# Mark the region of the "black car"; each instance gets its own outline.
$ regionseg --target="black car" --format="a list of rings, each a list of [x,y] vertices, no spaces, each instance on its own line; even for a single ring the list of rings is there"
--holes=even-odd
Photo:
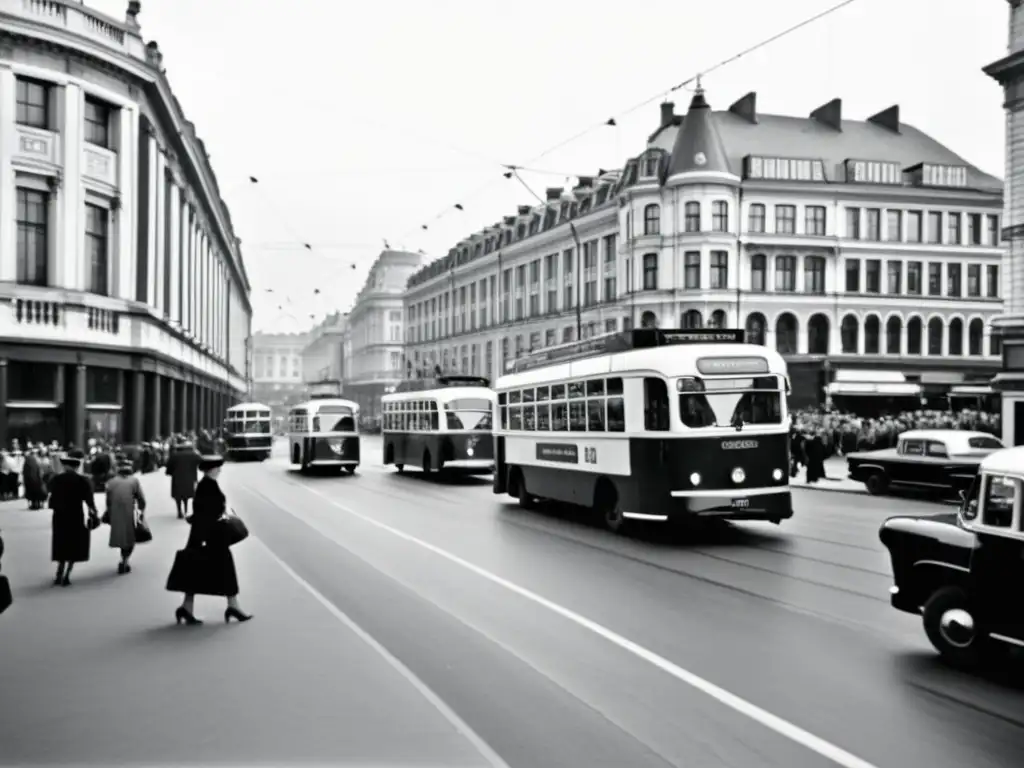
[[[847,455],[849,479],[864,483],[871,494],[880,495],[890,490],[914,490],[937,495],[952,495],[969,488],[977,473],[978,466],[987,455],[1004,447],[998,439],[987,433],[947,429],[909,431],[900,435],[896,448],[851,453]]]
[[[1021,507],[1024,500],[1024,447],[1001,450],[986,458],[969,490],[964,492],[958,513],[919,517],[891,517],[882,524],[879,537],[890,553],[895,583],[890,589],[891,603],[898,610],[922,615],[927,636],[942,656],[960,664],[973,664],[997,650],[1012,647],[1024,648],[1024,524]]]

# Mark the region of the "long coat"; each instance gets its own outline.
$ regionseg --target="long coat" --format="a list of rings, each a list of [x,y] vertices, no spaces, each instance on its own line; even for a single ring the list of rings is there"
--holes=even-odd
[[[186,548],[194,557],[188,561],[196,565],[196,572],[189,575],[188,581],[195,594],[231,597],[238,594],[239,588],[234,561],[229,547],[220,530],[218,522],[226,512],[226,499],[217,482],[209,477],[203,477],[197,485],[193,507],[193,513],[189,520],[191,528]]]
[[[47,490],[43,480],[42,468],[37,457],[31,455],[26,457],[24,463],[22,470],[25,489],[25,496],[28,501],[33,502],[41,502],[46,500],[47,496]]]
[[[54,477],[51,487],[49,506],[53,511],[52,524],[51,559],[55,562],[87,562],[90,558],[90,544],[91,532],[86,525],[83,510],[83,505],[96,515],[96,510],[92,488],[88,479],[73,470],[68,470]]]
[[[198,467],[200,462],[200,455],[189,447],[185,449],[176,449],[171,455],[167,464],[166,472],[171,478],[171,497],[177,501],[190,499],[195,496]]]
[[[106,508],[109,519],[110,531],[109,544],[110,548],[129,549],[136,544],[135,532],[136,514],[136,506],[140,514],[145,511],[146,500],[138,478],[132,475],[119,475],[108,481],[106,488]]]

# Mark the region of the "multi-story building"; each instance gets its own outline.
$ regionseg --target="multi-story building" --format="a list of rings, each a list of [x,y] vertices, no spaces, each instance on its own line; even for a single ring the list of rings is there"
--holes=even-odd
[[[253,355],[253,377],[252,400],[266,404],[272,408],[274,417],[278,419],[285,417],[288,408],[305,398],[306,391],[302,368],[302,355],[310,340],[310,333],[271,333],[255,332],[252,337]]]
[[[1003,438],[1007,445],[1024,445],[1024,269],[1019,268],[1024,261],[1024,6],[1020,0],[1010,0],[1008,54],[985,68],[985,72],[1004,88],[1004,108],[1006,112],[1005,192],[1003,235],[1007,245],[1003,263],[1006,276],[1005,314],[994,321],[1004,340],[1002,372],[995,379],[994,386],[1002,392],[1002,420]]]
[[[107,17],[78,2],[2,2],[0,6],[0,442],[55,439],[80,445],[90,437],[134,441],[219,423],[224,408],[246,394],[251,309],[248,283],[239,244],[204,146],[173,95],[156,42],[144,43],[138,22],[140,2],[129,2],[125,20]]]
[[[330,379],[342,380],[344,376],[344,351],[348,315],[339,311],[331,314],[309,332],[310,341],[302,352],[301,364],[303,381],[308,383]]]
[[[424,257],[420,254],[386,249],[377,257],[348,317],[348,336],[345,363],[348,369],[345,379],[346,396],[359,403],[363,418],[373,421],[379,417],[379,397],[398,383],[404,377],[403,320],[403,298],[406,285],[411,275],[422,267]]]
[[[901,123],[895,105],[863,121],[843,119],[838,98],[803,118],[757,114],[755,93],[748,94],[724,111],[713,111],[699,91],[684,118],[667,103],[644,152],[619,171],[581,179],[574,189],[548,188],[545,205],[527,207],[459,243],[449,254],[412,277],[406,295],[408,354],[414,370],[436,366],[495,377],[507,360],[525,351],[638,324],[678,327],[724,326],[746,328],[750,340],[776,347],[789,361],[796,405],[820,403],[831,393],[837,397],[902,397],[904,405],[950,394],[981,395],[998,365],[999,339],[990,335],[990,320],[1001,308],[1001,183],[912,126]]]

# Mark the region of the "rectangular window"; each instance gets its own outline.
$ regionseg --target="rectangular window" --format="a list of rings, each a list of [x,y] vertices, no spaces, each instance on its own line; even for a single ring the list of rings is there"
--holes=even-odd
[[[960,213],[951,212],[947,214],[948,218],[947,222],[948,230],[947,244],[956,246],[962,244],[961,217]]]
[[[110,149],[110,122],[112,111],[109,105],[90,97],[86,97],[84,107],[84,140],[88,143],[104,148]]]
[[[898,261],[887,261],[887,293],[895,295],[901,294],[902,284],[902,262]]]
[[[824,236],[826,233],[826,210],[824,206],[807,206],[805,210],[805,234],[815,236]]]
[[[751,257],[751,290],[754,292],[764,292],[767,290],[766,285],[766,256],[762,254],[756,254]]]
[[[968,214],[968,243],[975,246],[982,244],[982,218],[981,214],[972,214]]]
[[[686,232],[697,232],[701,231],[700,210],[700,203],[691,201],[685,204],[684,213],[684,227]]]
[[[942,296],[942,291],[941,279],[942,277],[942,263],[932,262],[928,264],[928,296]]]
[[[877,259],[869,259],[865,261],[865,292],[877,294],[881,292],[881,261]]]
[[[981,297],[981,265],[975,264],[969,264],[967,271],[967,296],[974,298]]]
[[[48,268],[49,196],[45,193],[20,187],[17,191],[17,268],[16,279],[19,284],[42,286],[48,285]]]
[[[714,201],[712,204],[712,231],[715,232],[723,233],[728,231],[728,204],[723,201]]]
[[[792,205],[775,205],[775,232],[778,234],[795,234],[796,207]]]
[[[701,253],[698,250],[693,252],[686,252],[684,255],[684,285],[685,289],[695,290],[700,288]]]
[[[50,113],[50,95],[52,87],[49,83],[18,77],[16,91],[16,122],[21,125],[40,129],[49,130],[51,126]]]
[[[987,275],[987,296],[990,298],[998,298],[1000,294],[999,286],[1000,278],[1000,267],[997,265],[988,265],[986,269]]]
[[[710,288],[717,290],[724,290],[728,288],[728,253],[725,251],[712,251],[710,255]]]
[[[748,230],[752,233],[764,233],[766,224],[765,205],[756,203],[750,205],[748,216]]]
[[[991,246],[998,246],[1001,242],[1001,235],[999,225],[999,215],[987,215],[987,226],[988,230],[987,235],[987,244]]]
[[[880,209],[874,208],[866,209],[866,235],[864,239],[878,242],[881,238],[881,213]]]
[[[88,267],[88,280],[86,288],[88,292],[106,296],[109,292],[108,278],[109,272],[109,211],[103,207],[87,204],[85,208],[86,212],[85,233],[86,255]]]
[[[923,234],[922,229],[923,225],[922,218],[922,213],[919,211],[907,211],[907,242],[912,243],[921,243]]]
[[[898,210],[886,210],[886,240],[892,242],[902,242],[902,211]]]
[[[942,241],[942,212],[928,212],[927,237],[928,244],[940,244]]]
[[[603,298],[604,302],[612,302],[616,300],[617,296],[617,258],[616,235],[612,234],[604,237]]]
[[[846,236],[850,239],[861,239],[861,208],[846,208]]]
[[[947,265],[947,296],[958,298],[962,296],[962,272],[960,264],[951,263]]]
[[[790,292],[795,291],[796,287],[796,256],[781,255],[775,257],[775,291]]]
[[[860,292],[860,259],[848,259],[845,262],[845,290],[849,292]]]
[[[907,293],[910,295],[921,295],[922,291],[922,262],[916,261],[912,261],[907,264]]]
[[[804,261],[805,293],[821,295],[825,293],[825,277],[826,263],[824,258],[819,256],[807,256]]]

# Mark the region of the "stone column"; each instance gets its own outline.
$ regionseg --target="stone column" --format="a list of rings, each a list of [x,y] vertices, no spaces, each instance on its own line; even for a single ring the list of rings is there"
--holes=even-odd
[[[65,403],[65,426],[66,440],[76,448],[84,451],[86,412],[86,382],[87,370],[84,364],[65,366],[65,375],[71,379],[70,400]]]
[[[8,444],[7,423],[8,378],[8,361],[4,358],[0,358],[0,448],[6,448]]]
[[[130,410],[126,432],[127,441],[137,443],[147,439],[145,427],[146,402],[146,374],[142,371],[130,371],[130,388],[131,394],[130,401]]]

